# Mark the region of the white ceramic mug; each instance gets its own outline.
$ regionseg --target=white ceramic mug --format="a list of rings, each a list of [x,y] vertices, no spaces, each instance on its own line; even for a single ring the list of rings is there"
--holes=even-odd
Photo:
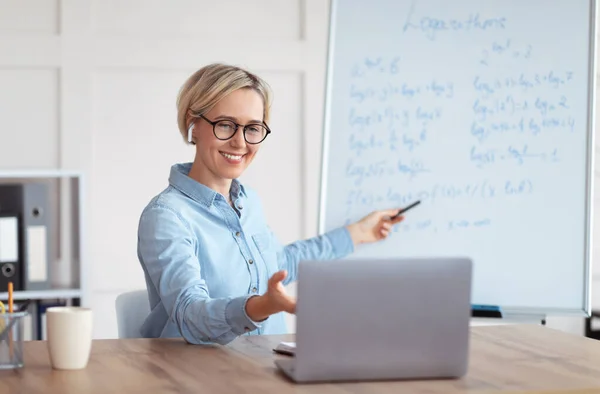
[[[51,307],[46,310],[46,320],[47,342],[50,359],[53,368],[58,369],[81,369],[86,368],[91,350],[93,317],[91,309],[80,307],[70,307]]]

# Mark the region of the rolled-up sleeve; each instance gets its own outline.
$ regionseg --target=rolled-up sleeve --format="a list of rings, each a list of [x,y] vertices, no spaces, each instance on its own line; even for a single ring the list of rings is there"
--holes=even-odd
[[[331,260],[345,257],[354,251],[354,244],[346,227],[341,227],[320,235],[304,240],[297,241],[284,246],[280,246],[277,253],[278,263],[279,269],[284,269],[289,273],[284,282],[285,285],[296,280],[298,263],[303,260]]]
[[[240,335],[258,328],[259,324],[251,320],[246,313],[245,306],[250,295],[241,297],[211,298],[205,280],[202,275],[201,266],[195,253],[197,241],[186,221],[170,208],[161,206],[154,206],[145,210],[140,220],[138,235],[138,248],[141,261],[160,297],[170,320],[176,324],[182,337],[188,342],[194,344],[214,343],[227,344]]]

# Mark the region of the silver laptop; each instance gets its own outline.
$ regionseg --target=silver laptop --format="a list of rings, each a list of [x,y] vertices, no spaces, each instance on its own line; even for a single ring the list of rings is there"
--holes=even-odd
[[[431,258],[419,259],[304,261],[299,264],[296,319],[296,343],[295,356],[276,359],[275,364],[283,373],[296,382],[447,378],[460,378],[466,373],[468,365],[472,262],[465,258]]]

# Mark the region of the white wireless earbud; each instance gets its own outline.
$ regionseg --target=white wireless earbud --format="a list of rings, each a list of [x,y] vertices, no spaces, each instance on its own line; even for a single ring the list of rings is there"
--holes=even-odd
[[[192,143],[192,134],[194,127],[194,123],[191,123],[188,129],[188,142]]]

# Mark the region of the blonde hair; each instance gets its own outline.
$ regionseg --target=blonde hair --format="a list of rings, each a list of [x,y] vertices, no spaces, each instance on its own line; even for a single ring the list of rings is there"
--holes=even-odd
[[[203,67],[190,76],[180,89],[177,99],[177,107],[178,113],[177,118],[179,131],[184,139],[188,144],[187,135],[192,118],[196,118],[211,110],[219,101],[232,92],[244,88],[254,89],[262,97],[264,107],[263,122],[268,123],[271,101],[271,93],[268,84],[253,73],[238,67],[219,63],[215,63]]]

